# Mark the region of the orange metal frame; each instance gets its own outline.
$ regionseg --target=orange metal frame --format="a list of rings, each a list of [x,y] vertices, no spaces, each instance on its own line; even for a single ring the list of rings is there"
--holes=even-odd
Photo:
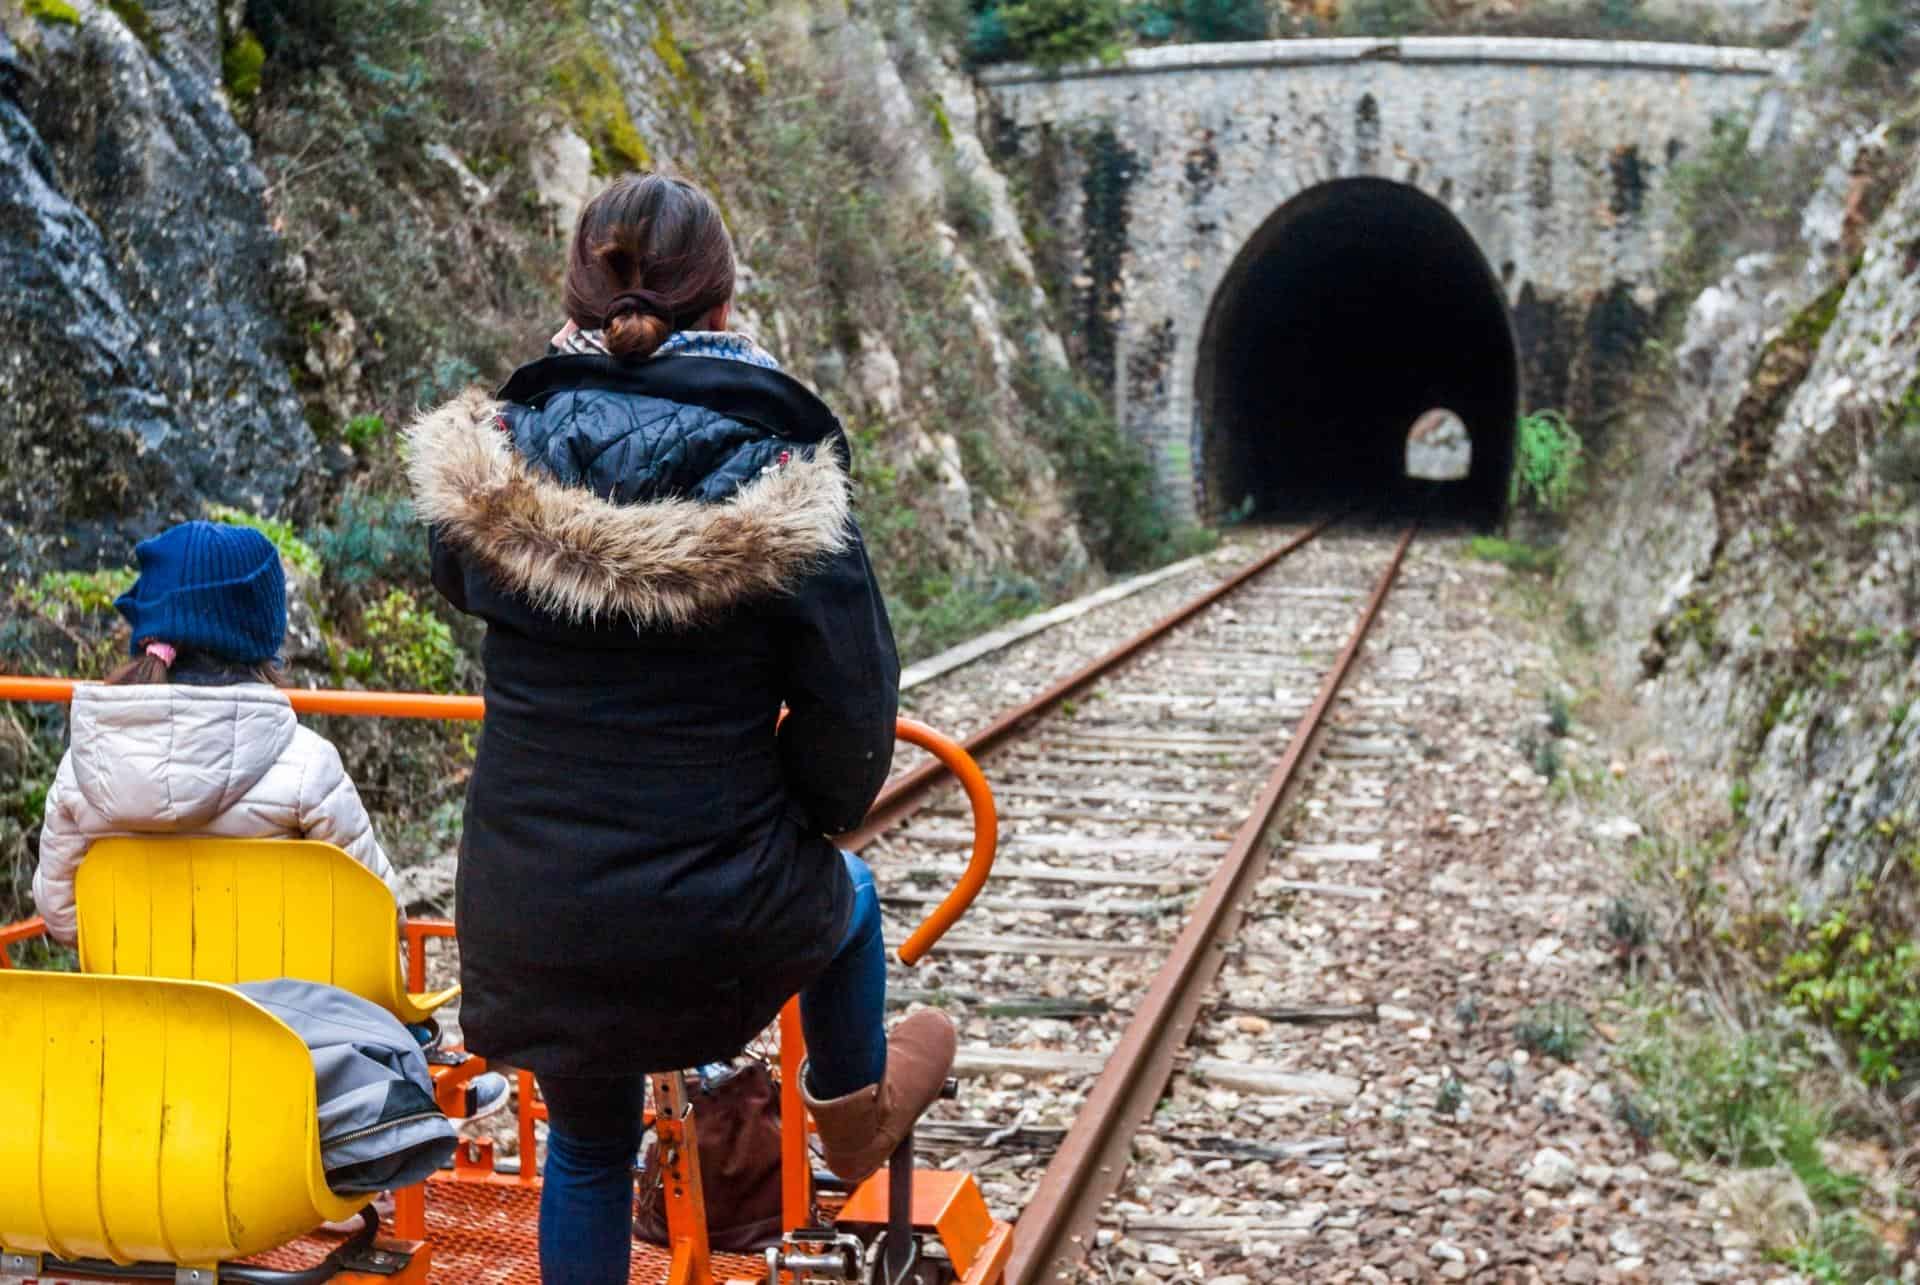
[[[673,1258],[667,1285],[715,1285],[707,1236],[694,1123],[681,1074],[653,1076],[655,1110],[652,1122],[666,1165],[666,1211]],[[904,965],[916,965],[967,911],[990,875],[997,843],[997,811],[985,775],[962,746],[917,721],[901,718],[896,725],[897,738],[924,749],[955,775],[969,799],[974,821],[972,853],[960,881],[896,952]],[[799,1086],[805,1047],[796,999],[781,1012],[782,1216],[787,1232],[809,1225],[815,1218],[809,1126]],[[293,688],[285,691],[295,711],[302,714],[462,720],[484,719],[482,697]],[[916,1174],[914,1208],[928,1207],[928,1227],[967,1245],[964,1285],[985,1285],[999,1280],[1011,1246],[1011,1228],[998,1222],[982,1231],[945,1212],[953,1203],[949,1174]],[[505,1175],[496,1169],[490,1139],[464,1141],[452,1172],[430,1181],[538,1185],[536,1122],[547,1117],[530,1072],[518,1073],[519,1172]],[[452,921],[412,918],[404,927],[409,990],[427,989],[427,942],[456,935]],[[79,682],[71,679],[0,676],[0,701],[69,703]],[[426,1183],[396,1193],[394,1233],[403,1242],[423,1242],[426,1236]],[[453,1068],[436,1069],[436,1095],[444,1109],[458,1102],[453,1095],[486,1067],[477,1056]],[[10,947],[45,935],[44,922],[38,917],[0,928],[0,968],[11,968]],[[419,1268],[423,1275],[430,1255],[421,1252]]]

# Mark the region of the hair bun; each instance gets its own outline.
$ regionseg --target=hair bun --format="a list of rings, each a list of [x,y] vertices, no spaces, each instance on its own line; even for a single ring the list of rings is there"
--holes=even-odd
[[[634,311],[620,313],[609,320],[606,329],[607,349],[615,356],[650,357],[673,331],[670,322],[661,316]]]

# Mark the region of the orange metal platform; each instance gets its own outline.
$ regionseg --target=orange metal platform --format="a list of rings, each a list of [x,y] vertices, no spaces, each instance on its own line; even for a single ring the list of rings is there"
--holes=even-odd
[[[539,1193],[536,1188],[515,1185],[454,1182],[430,1183],[427,1205],[428,1242],[433,1259],[429,1278],[433,1285],[539,1285],[537,1234]],[[340,1243],[337,1237],[312,1236],[248,1261],[275,1268],[298,1268],[317,1262]],[[666,1279],[670,1256],[663,1248],[635,1241],[631,1270],[632,1285],[658,1285]],[[767,1273],[764,1259],[716,1253],[712,1261],[716,1277],[763,1281]]]

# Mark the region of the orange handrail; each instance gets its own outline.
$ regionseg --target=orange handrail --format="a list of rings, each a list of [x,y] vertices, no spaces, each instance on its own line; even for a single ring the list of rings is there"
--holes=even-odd
[[[479,696],[299,688],[286,688],[285,692],[295,712],[312,715],[337,715],[424,719],[477,720],[484,718],[484,701]],[[51,703],[70,703],[77,681],[72,679],[11,676],[0,676],[0,700]]]
[[[47,936],[43,918],[37,915],[20,922],[0,926],[0,970],[13,967],[9,953],[11,946]]]
[[[969,863],[957,885],[898,949],[898,957],[909,966],[916,964],[970,907],[990,874],[997,844],[997,814],[990,787],[976,762],[959,744],[915,720],[900,718],[896,724],[896,738],[925,749],[954,773],[967,795],[973,811],[974,839]],[[480,720],[484,717],[484,699],[474,696],[295,688],[284,689],[291,705],[298,713],[424,719]],[[0,700],[68,704],[78,683],[73,679],[0,675]]]
[[[989,784],[977,763],[959,744],[915,720],[900,717],[896,724],[896,737],[929,752],[953,772],[968,797],[973,816],[973,846],[967,868],[954,888],[896,952],[903,965],[914,966],[970,907],[990,875],[997,846],[998,830],[997,811]]]

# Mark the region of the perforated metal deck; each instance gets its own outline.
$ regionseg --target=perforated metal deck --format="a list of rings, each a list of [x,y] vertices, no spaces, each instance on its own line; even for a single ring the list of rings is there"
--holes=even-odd
[[[539,1191],[527,1187],[458,1182],[435,1182],[429,1185],[427,1204],[428,1240],[432,1250],[431,1281],[436,1285],[539,1285],[537,1232]],[[338,1245],[338,1239],[314,1235],[249,1261],[272,1267],[296,1268],[312,1264]],[[661,1248],[636,1241],[631,1266],[631,1285],[658,1285],[665,1280],[670,1258]],[[714,1254],[713,1266],[716,1277],[763,1281],[766,1275],[764,1260],[726,1254]]]

